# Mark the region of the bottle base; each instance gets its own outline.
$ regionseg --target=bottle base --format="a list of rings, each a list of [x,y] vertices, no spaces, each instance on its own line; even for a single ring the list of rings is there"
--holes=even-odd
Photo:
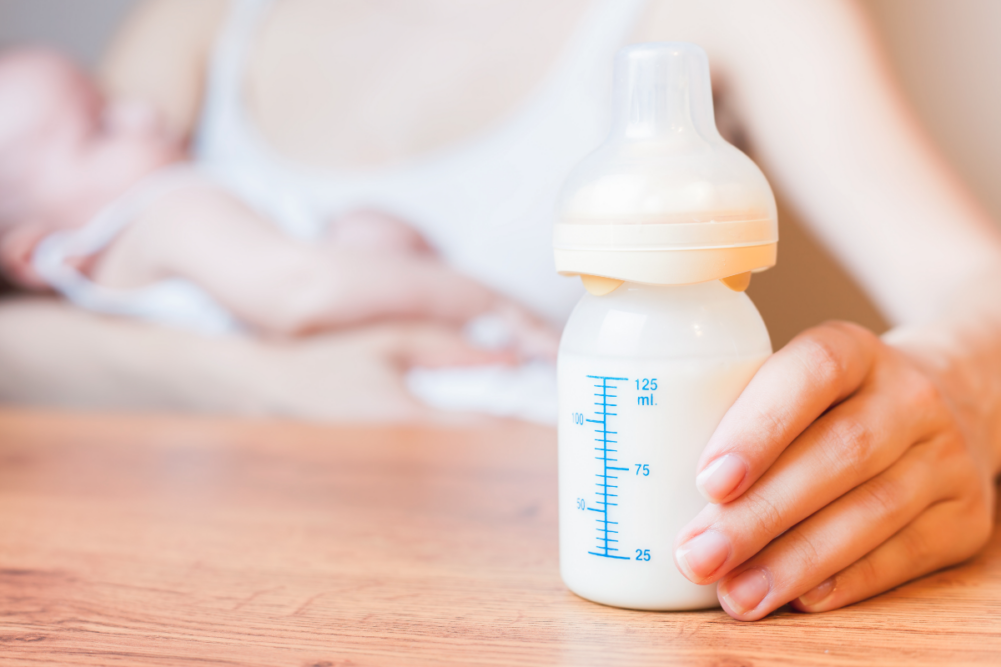
[[[602,585],[595,581],[570,583],[564,575],[563,580],[568,589],[576,595],[588,601],[611,607],[643,611],[694,611],[720,608],[715,584],[700,586],[686,581],[686,585],[678,586],[676,590],[623,590],[623,587]]]

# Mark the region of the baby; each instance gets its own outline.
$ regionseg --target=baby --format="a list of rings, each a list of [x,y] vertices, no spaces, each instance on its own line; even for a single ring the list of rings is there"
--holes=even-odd
[[[230,193],[223,178],[189,163],[182,142],[165,130],[155,113],[144,105],[106,102],[88,76],[69,60],[48,50],[23,49],[0,56],[0,266],[15,282],[28,289],[56,289],[77,304],[96,311],[148,319],[207,332],[250,331],[265,335],[297,335],[392,318],[421,318],[461,324],[487,314],[505,325],[518,349],[530,356],[548,356],[554,349],[554,337],[521,308],[445,266],[413,229],[388,215],[366,210],[350,212],[329,224],[318,238],[307,241],[283,231],[277,220]]]

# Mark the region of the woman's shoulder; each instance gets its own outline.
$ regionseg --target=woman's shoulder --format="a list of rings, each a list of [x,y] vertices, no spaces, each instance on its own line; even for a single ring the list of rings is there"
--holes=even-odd
[[[797,0],[649,0],[645,10],[644,20],[640,22],[634,38],[638,41],[688,41],[697,43],[707,50],[712,61],[720,61],[729,66],[732,62],[744,60],[748,49],[753,50],[763,42],[773,42],[777,34],[800,42],[807,41],[815,34],[822,33],[833,24],[859,22],[861,12],[858,0],[820,0],[805,4]]]
[[[161,112],[171,127],[186,136],[192,132],[200,111],[205,74],[216,37],[228,14],[231,0],[144,0],[130,13],[119,28],[106,53],[100,68],[100,79],[107,93],[112,97],[145,100],[154,104]]]

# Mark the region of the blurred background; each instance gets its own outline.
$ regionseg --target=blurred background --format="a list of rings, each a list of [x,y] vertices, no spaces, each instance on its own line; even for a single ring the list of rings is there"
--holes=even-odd
[[[1001,54],[998,32],[1001,25],[1001,0],[863,0],[905,91],[936,143],[996,219],[1001,221],[1001,189],[996,184],[1001,165]],[[783,205],[779,191],[781,232],[780,262],[776,268],[755,277],[750,292],[768,324],[776,348],[804,328],[832,317],[855,321],[881,332],[887,325],[862,292],[798,222],[795,211]],[[89,65],[96,63],[121,18],[139,0],[0,0],[0,47],[26,41],[40,41],[59,46]]]

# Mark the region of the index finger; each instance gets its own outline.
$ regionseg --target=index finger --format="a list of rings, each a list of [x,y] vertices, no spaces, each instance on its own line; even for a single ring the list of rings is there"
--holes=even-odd
[[[696,484],[700,492],[712,503],[724,503],[737,498],[759,478],[803,431],[829,408],[850,396],[861,385],[869,370],[879,342],[875,335],[859,326],[842,322],[825,323],[804,332],[767,360],[726,414],[707,444],[699,463]]]

